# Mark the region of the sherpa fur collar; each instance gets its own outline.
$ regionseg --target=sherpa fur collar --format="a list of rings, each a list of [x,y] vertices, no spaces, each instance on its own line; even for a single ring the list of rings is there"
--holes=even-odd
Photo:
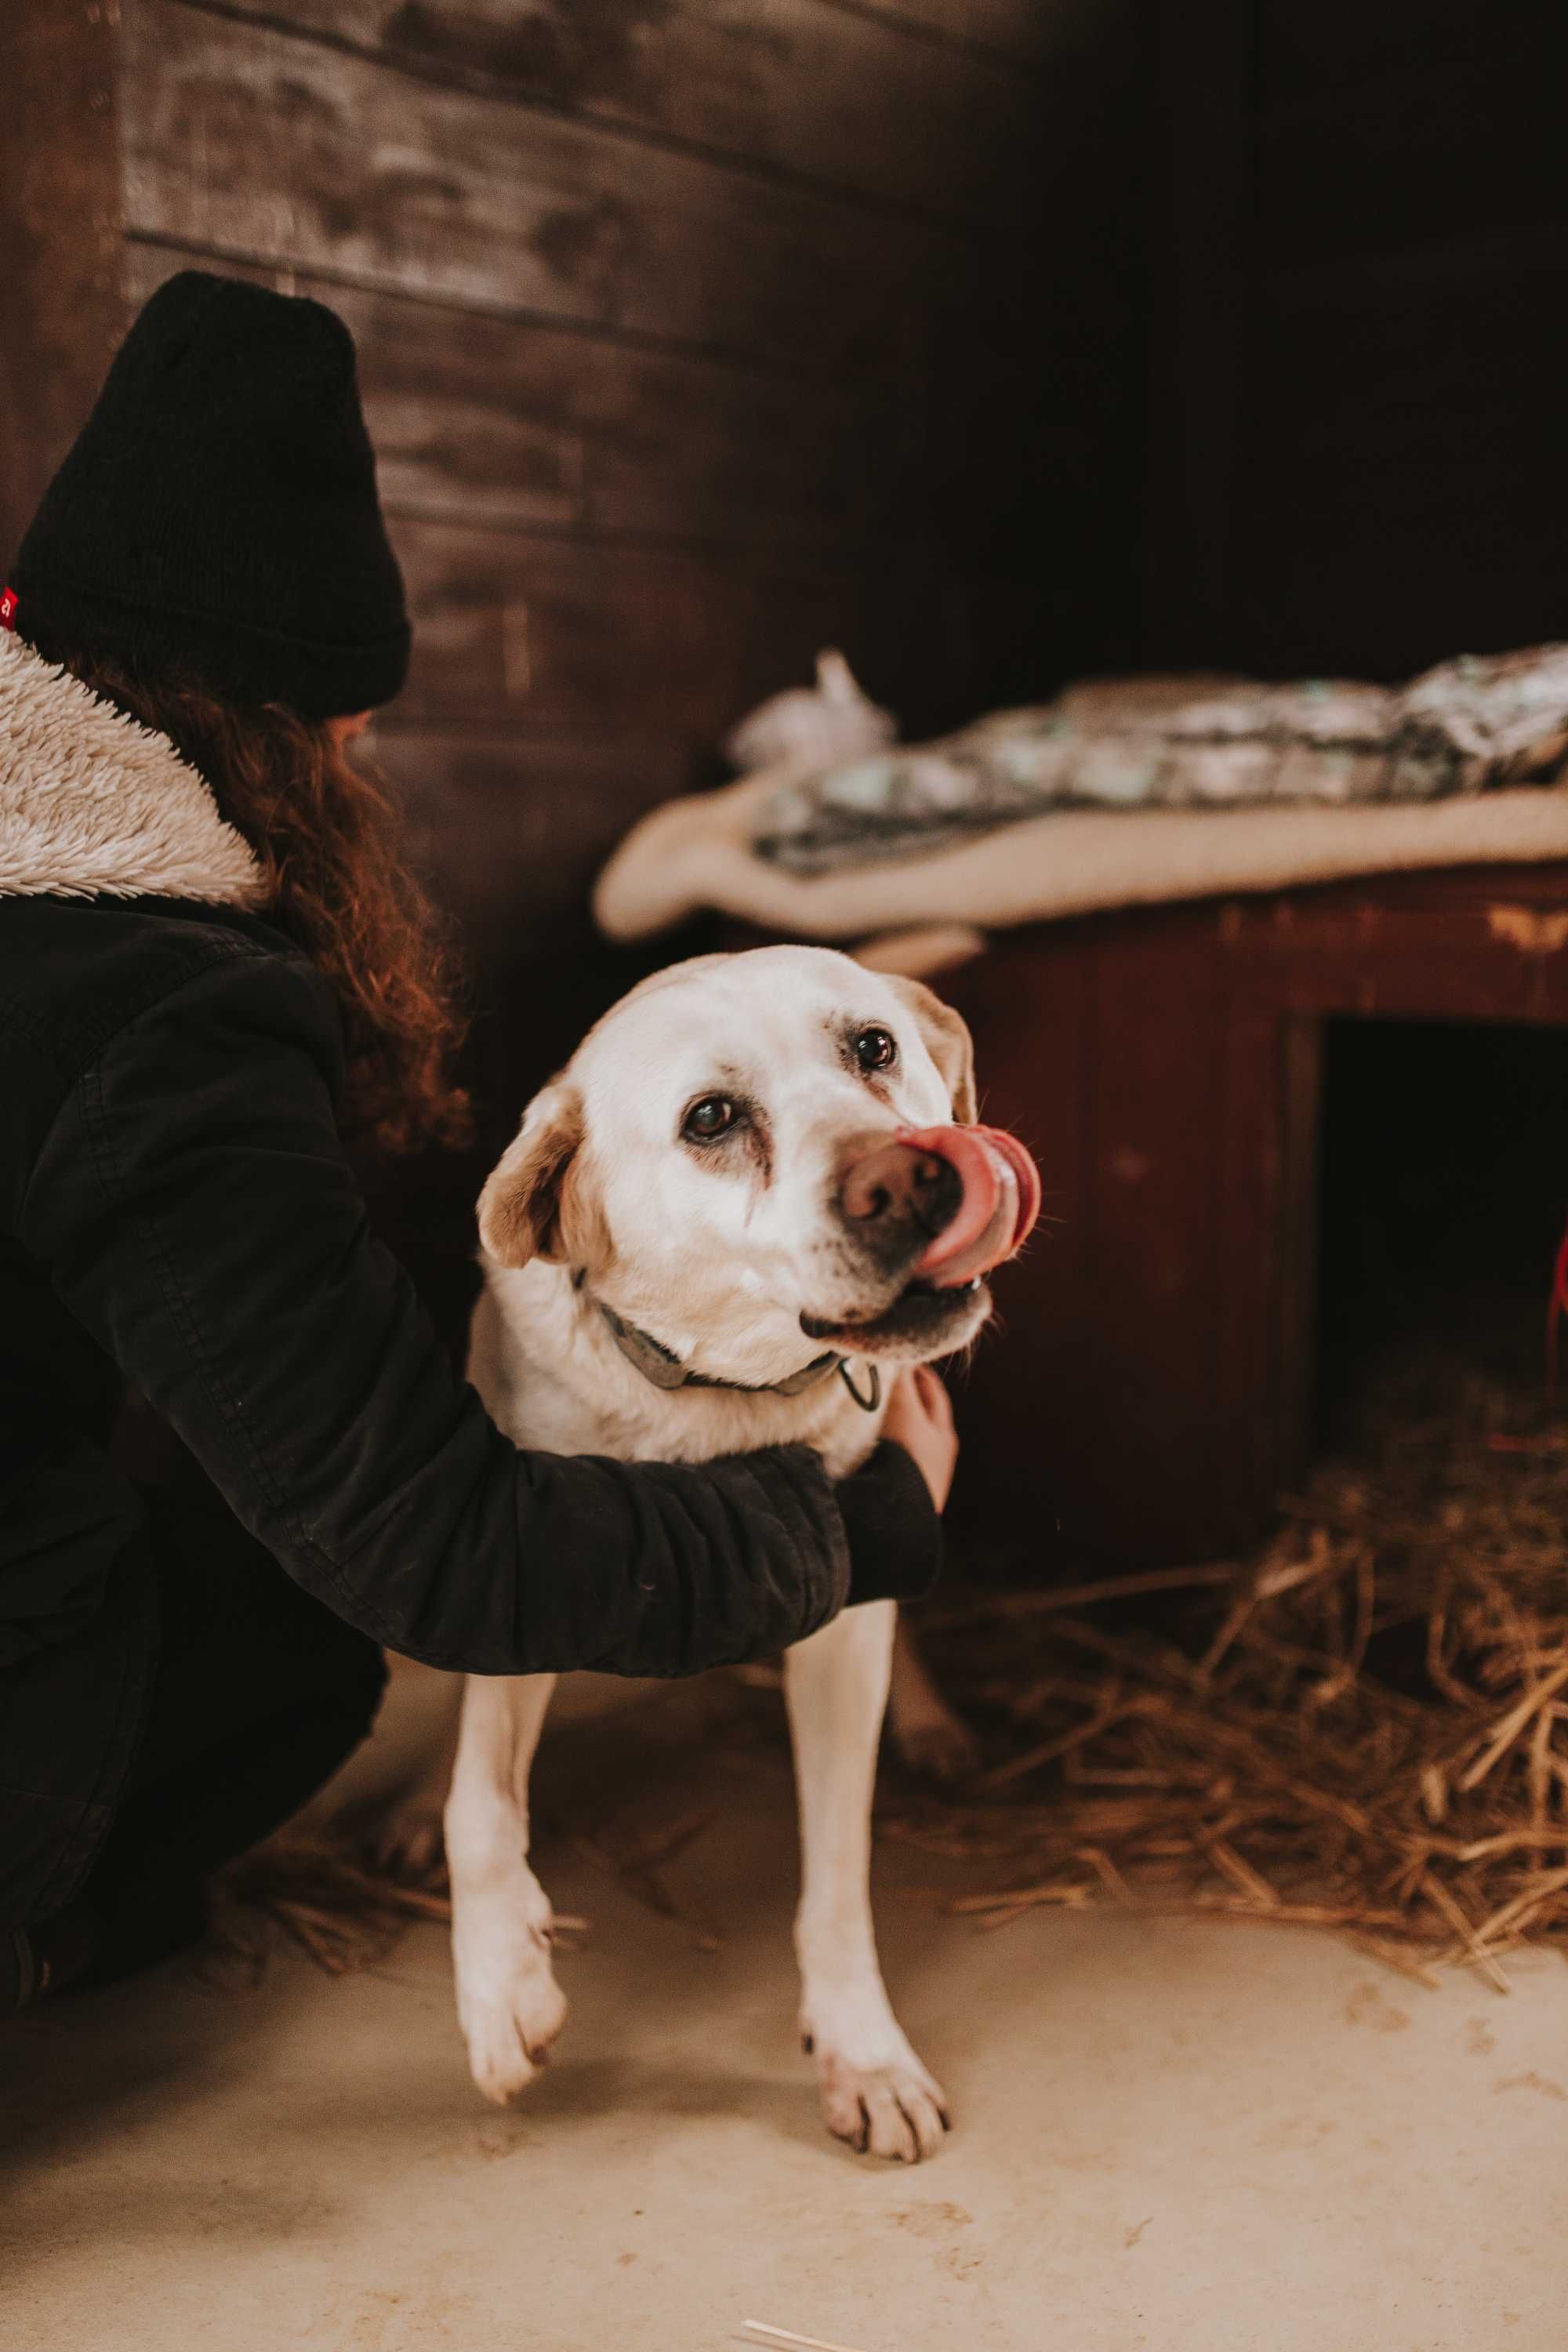
[[[64,671],[47,663],[14,635],[0,634],[0,896],[160,897],[244,907],[258,906],[263,896],[260,868],[242,837],[222,819],[209,787],[179,756],[171,741],[126,718]]]

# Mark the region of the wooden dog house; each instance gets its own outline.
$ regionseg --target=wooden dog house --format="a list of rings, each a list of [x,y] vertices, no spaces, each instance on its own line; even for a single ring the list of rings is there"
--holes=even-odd
[[[1568,1198],[1568,1163],[1554,1102],[1568,1071],[1568,866],[1417,875],[1020,929],[942,984],[975,1028],[990,1118],[1015,1125],[1037,1151],[1052,1225],[1004,1280],[1003,1334],[983,1342],[963,1383],[964,1452],[954,1512],[972,1543],[1018,1575],[1061,1547],[1140,1561],[1215,1556],[1256,1535],[1304,1465],[1322,1412],[1320,1307],[1331,1270],[1340,1320],[1356,1269],[1327,1266],[1322,1249],[1363,1202],[1373,1218],[1398,1218],[1400,1134],[1370,1136],[1371,1166],[1357,1170],[1355,1137],[1340,1137],[1331,1189],[1325,1188],[1325,1119],[1337,1034],[1389,1024],[1397,1092],[1402,1024],[1454,1024],[1428,1038],[1422,1082],[1435,1117],[1405,1122],[1430,1179],[1458,1168],[1473,1213],[1451,1221],[1457,1255],[1435,1277],[1472,1287],[1505,1257],[1511,1313],[1532,1349]],[[1541,1132],[1509,1146],[1499,1050],[1522,1026],[1554,1055]],[[1489,1198],[1488,1171],[1501,1168],[1507,1189]]]

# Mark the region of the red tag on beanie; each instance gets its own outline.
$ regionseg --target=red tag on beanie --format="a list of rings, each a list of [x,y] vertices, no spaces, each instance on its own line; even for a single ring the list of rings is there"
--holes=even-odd
[[[15,633],[16,628],[18,600],[16,591],[7,586],[0,593],[0,628]]]

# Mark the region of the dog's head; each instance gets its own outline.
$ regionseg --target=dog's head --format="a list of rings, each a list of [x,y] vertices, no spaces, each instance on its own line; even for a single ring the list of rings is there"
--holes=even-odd
[[[799,1368],[803,1339],[895,1363],[927,1360],[965,1346],[991,1312],[984,1272],[1016,1245],[1038,1203],[1032,1163],[1012,1140],[978,1129],[970,1035],[962,1019],[918,982],[872,972],[835,950],[786,947],[695,959],[645,981],[596,1024],[564,1071],[530,1104],[521,1132],[487,1182],[479,1204],[480,1236],[492,1261],[514,1268],[540,1256],[580,1270],[592,1294],[700,1371],[758,1385]]]

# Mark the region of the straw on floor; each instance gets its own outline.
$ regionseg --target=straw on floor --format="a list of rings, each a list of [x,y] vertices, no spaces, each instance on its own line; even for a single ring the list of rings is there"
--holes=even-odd
[[[258,1981],[273,1951],[291,1943],[327,1973],[341,1975],[380,1965],[395,1949],[408,1927],[421,1919],[450,1921],[450,1905],[444,1856],[434,1841],[413,1846],[340,1829],[282,1832],[226,1868],[214,1882],[209,1926],[203,1958],[206,1975],[229,1987]]]
[[[992,1884],[948,1905],[995,1928],[1039,1905],[1076,1906],[1102,1899],[1342,1929],[1398,1968],[1429,1979],[1432,1965],[1459,1961],[1506,1991],[1505,1955],[1524,1942],[1556,1939],[1568,1956],[1568,1433],[1544,1425],[1494,1383],[1430,1364],[1385,1391],[1353,1460],[1325,1466],[1285,1509],[1279,1530],[1252,1559],[1051,1590],[954,1596],[924,1621],[924,1645],[951,1694],[988,1738],[988,1767],[963,1787],[940,1792],[889,1784],[878,1815],[882,1835],[980,1864]]]

